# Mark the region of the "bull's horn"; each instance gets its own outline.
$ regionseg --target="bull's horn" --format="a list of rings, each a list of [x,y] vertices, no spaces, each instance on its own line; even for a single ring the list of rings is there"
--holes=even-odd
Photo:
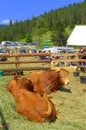
[[[18,77],[19,80],[22,78]]]
[[[32,79],[30,78],[26,78],[30,80]]]
[[[31,80],[32,83],[34,81],[30,78],[28,78],[26,79]]]
[[[56,72],[59,72],[60,70],[60,68],[56,69]]]

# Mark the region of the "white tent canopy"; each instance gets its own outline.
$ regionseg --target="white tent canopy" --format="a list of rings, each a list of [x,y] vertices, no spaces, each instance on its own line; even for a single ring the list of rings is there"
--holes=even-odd
[[[74,29],[71,34],[67,40],[67,45],[78,46],[86,46],[86,26],[82,25],[76,25]]]

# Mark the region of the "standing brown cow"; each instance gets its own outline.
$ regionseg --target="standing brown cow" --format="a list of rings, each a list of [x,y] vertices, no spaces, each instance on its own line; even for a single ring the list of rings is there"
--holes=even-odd
[[[36,71],[29,74],[28,77],[31,78],[32,82],[33,80],[34,87],[34,91],[40,93],[42,95],[45,93],[50,93],[56,91],[61,87],[64,85],[68,84],[69,82],[68,75],[68,71],[66,69],[62,68],[58,69],[60,70],[52,70],[42,71],[36,72]]]
[[[39,122],[48,121],[52,121],[57,118],[57,112],[54,105],[48,98],[44,96],[42,98],[38,93],[30,92],[32,91],[27,91],[27,88],[26,90],[24,85],[24,89],[22,86],[22,90],[19,86],[18,82],[16,82],[15,78],[11,80],[10,79],[8,86],[7,85],[7,90],[11,92],[15,99],[17,103],[16,111],[21,114],[23,115],[31,121]]]

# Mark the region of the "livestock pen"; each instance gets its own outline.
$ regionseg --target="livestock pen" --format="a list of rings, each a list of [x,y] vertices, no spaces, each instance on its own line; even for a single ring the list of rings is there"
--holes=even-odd
[[[13,75],[8,75],[0,76],[0,130],[36,130],[34,129],[40,130],[44,130],[42,129],[49,130],[86,130],[86,101],[85,103],[86,95],[86,84],[82,84],[80,81],[80,77],[74,77],[73,73],[76,69],[77,66],[59,66],[61,67],[65,67],[69,72],[69,76],[70,84],[68,85],[66,85],[61,89],[56,92],[49,95],[48,96],[52,97],[51,99],[55,105],[56,108],[59,114],[59,118],[55,121],[54,122],[50,122],[38,123],[32,122],[28,120],[24,117],[16,112],[16,104],[14,99],[12,95],[6,91],[6,89],[8,82]],[[47,64],[45,62],[40,65],[40,63],[37,63],[37,65],[38,67],[42,65],[43,65],[43,67],[47,65],[48,67],[51,67],[51,69],[58,69],[59,67],[54,65],[54,64],[47,63]],[[12,65],[13,64],[7,64],[7,66],[5,67],[4,66],[5,61],[0,61],[4,64],[0,64],[2,68],[13,68],[11,67],[15,68],[17,67],[15,63],[12,67]],[[13,63],[13,62],[15,59],[14,57],[14,60],[11,54],[10,56],[6,55],[10,58],[5,62],[9,61]],[[29,57],[29,61],[28,62],[31,60],[37,60],[36,57]],[[24,76],[26,76],[30,73],[29,68],[25,74],[24,72]],[[27,60],[27,56],[19,59],[21,59],[22,62],[23,60],[25,61]],[[31,67],[36,67],[36,63],[34,64],[30,63]],[[80,75],[84,75],[86,74],[81,71],[80,70]],[[25,66],[26,68],[28,65],[28,63],[26,63]],[[20,54],[14,54],[15,56]],[[29,55],[27,54],[21,54],[24,55]],[[11,66],[8,67],[8,65],[11,65]],[[17,66],[20,67],[20,65]],[[12,57],[12,61],[11,59]],[[19,63],[18,61],[17,63]],[[19,69],[18,71],[20,71]],[[39,56],[38,57],[39,59]],[[16,72],[16,69],[15,70]]]

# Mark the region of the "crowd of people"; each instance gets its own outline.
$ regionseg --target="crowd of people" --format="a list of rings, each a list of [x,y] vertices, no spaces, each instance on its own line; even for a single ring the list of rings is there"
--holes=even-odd
[[[86,47],[80,47],[78,51],[78,53],[81,53],[85,55],[82,55],[78,58],[82,59],[86,59]],[[82,65],[86,66],[86,62],[80,62],[80,65]]]

